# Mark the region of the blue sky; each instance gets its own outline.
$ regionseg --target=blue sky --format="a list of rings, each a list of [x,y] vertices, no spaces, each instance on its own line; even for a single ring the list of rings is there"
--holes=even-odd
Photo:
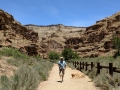
[[[120,11],[120,0],[0,0],[0,9],[1,9],[8,13],[13,15],[14,19],[18,21],[22,24],[24,25],[27,24],[44,25],[59,24],[61,24],[69,26],[76,26],[85,27],[90,26],[96,23],[96,21],[100,20],[106,17],[108,17],[114,14],[115,13]]]

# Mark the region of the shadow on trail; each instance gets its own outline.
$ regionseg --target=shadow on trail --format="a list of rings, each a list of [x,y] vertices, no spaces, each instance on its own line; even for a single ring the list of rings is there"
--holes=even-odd
[[[60,82],[61,83],[63,81],[57,81],[55,82]]]

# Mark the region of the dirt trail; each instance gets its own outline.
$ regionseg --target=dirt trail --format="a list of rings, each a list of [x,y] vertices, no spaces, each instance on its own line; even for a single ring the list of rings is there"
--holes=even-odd
[[[51,72],[50,73],[50,77],[49,75],[48,81],[45,81],[41,82],[37,89],[38,90],[100,90],[99,88],[95,87],[93,82],[91,82],[91,81],[86,75],[84,78],[76,79],[72,79],[71,74],[74,73],[79,73],[84,74],[77,70],[72,70],[71,68],[67,67],[65,73],[64,80],[61,84],[60,80],[61,80],[59,76],[58,66],[55,64],[53,67]]]

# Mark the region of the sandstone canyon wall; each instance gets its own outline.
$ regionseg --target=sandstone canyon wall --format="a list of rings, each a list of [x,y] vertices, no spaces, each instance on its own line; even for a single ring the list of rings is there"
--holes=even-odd
[[[117,35],[118,37],[120,34],[120,12],[116,13],[111,16],[98,21],[94,25],[87,27],[80,27],[66,26],[61,24],[44,26],[29,24],[24,26],[18,22],[19,21],[14,20],[13,16],[2,10],[0,10],[0,47],[4,47],[3,46],[16,48],[25,53],[29,55],[40,55],[44,58],[48,58],[48,53],[51,51],[61,52],[64,48],[69,47],[71,47],[74,51],[78,53],[80,57],[89,57],[108,56],[113,56],[113,55],[116,51],[116,50],[112,48],[112,42],[113,36]]]

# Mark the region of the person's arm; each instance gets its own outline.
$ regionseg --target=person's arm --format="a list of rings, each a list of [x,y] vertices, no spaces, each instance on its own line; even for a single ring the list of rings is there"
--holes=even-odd
[[[60,68],[60,62],[59,60],[58,65]]]
[[[65,70],[67,65],[65,61]]]

